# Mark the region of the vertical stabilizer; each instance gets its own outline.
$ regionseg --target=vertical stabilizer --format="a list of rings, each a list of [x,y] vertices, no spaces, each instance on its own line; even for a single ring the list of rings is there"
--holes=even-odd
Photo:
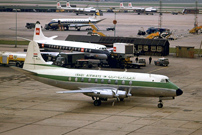
[[[132,3],[128,3],[128,7],[131,8],[132,8]]]
[[[48,40],[48,38],[44,36],[43,32],[42,32],[40,23],[37,21],[35,27],[33,39],[34,41],[39,40]]]
[[[71,8],[70,4],[67,0],[66,5],[66,7],[69,8]]]
[[[42,57],[40,52],[38,44],[34,41],[31,41],[28,46],[27,52],[24,64],[23,69],[28,70],[41,69],[39,68],[40,66],[41,65],[47,64],[46,63]]]
[[[57,2],[57,6],[56,7],[57,9],[61,9],[61,5],[60,2]]]
[[[123,3],[120,3],[120,8],[124,8],[124,7]]]

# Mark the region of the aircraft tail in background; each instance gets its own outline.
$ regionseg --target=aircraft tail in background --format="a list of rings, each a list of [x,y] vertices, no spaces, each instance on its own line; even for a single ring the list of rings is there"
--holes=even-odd
[[[57,2],[57,6],[56,7],[57,9],[61,9],[61,5],[60,2]]]
[[[124,7],[123,3],[120,3],[120,8],[124,8]]]

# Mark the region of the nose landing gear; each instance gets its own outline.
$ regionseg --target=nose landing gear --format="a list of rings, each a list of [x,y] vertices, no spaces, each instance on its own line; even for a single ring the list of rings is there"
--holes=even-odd
[[[162,100],[159,100],[159,104],[158,105],[157,104],[158,108],[162,108],[163,107],[163,103]]]

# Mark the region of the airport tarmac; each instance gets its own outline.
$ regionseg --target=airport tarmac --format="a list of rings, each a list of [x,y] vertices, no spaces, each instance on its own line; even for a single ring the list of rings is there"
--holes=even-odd
[[[155,66],[153,63],[140,69],[128,69],[128,72],[136,72],[160,74],[168,76],[172,82],[178,86],[184,91],[183,95],[178,97],[174,100],[167,100],[163,101],[164,105],[161,109],[157,108],[158,98],[136,97],[132,97],[122,102],[117,102],[112,106],[113,99],[105,102],[100,106],[94,106],[91,98],[81,94],[58,94],[55,92],[64,90],[37,82],[22,74],[8,67],[0,66],[0,135],[49,135],[76,135],[80,134],[87,135],[95,134],[102,135],[110,134],[123,135],[171,135],[201,135],[202,131],[202,74],[201,69],[202,65],[201,58],[187,59],[189,58],[177,58],[174,56],[167,56],[170,61],[170,65],[166,67]],[[28,30],[24,27],[26,22],[33,22],[40,20],[42,24],[48,23],[52,18],[54,14],[59,15],[60,18],[68,13],[18,13],[19,20],[18,27],[18,35],[27,38],[32,38],[33,30]],[[15,39],[15,13],[1,13],[0,16],[5,18],[0,23],[1,34],[0,39],[6,39],[11,38]],[[201,40],[201,35],[192,35],[187,38],[183,38],[171,42],[171,47],[173,42],[179,45],[186,45],[190,44],[199,47]],[[137,29],[130,31],[132,24],[128,23],[120,22],[120,29],[117,30],[117,35],[124,36],[136,35]],[[58,35],[60,39],[65,39],[70,32],[79,34],[88,33],[85,31],[78,32],[76,31],[43,31],[46,36]],[[193,26],[193,20],[187,19],[187,22],[183,21],[182,22],[171,20],[174,24],[167,22],[170,27],[178,29],[185,28],[187,29]],[[151,16],[139,16],[128,13],[129,17],[134,16],[142,19],[142,21],[138,23],[136,28],[143,26],[151,27],[152,17],[158,17],[157,15]],[[0,50],[13,51],[22,51],[27,46],[19,46],[15,48],[11,46],[4,45],[0,45]],[[113,17],[110,21],[107,19],[100,23],[102,29],[112,24]],[[168,15],[177,18],[186,17],[178,14],[178,16]],[[121,70],[119,69],[113,69],[105,68],[101,70]],[[107,14],[102,17],[113,16],[115,14]],[[113,32],[102,31],[113,36]],[[143,19],[150,20],[149,26]],[[117,15],[117,17],[127,19],[124,13],[124,17]],[[147,64],[149,56],[140,56],[147,59]],[[153,61],[160,57],[154,56]],[[190,18],[194,15],[185,15]],[[176,22],[177,26],[173,26]],[[157,20],[155,23],[157,27]]]
[[[135,13],[117,13],[116,15],[113,13],[103,13],[105,14],[99,18],[104,18],[106,19],[97,24],[99,30],[108,36],[113,36],[134,37],[138,37],[137,34],[139,29],[144,28],[145,31],[150,27],[158,27],[159,23],[159,14],[149,15],[138,15]],[[169,28],[173,32],[173,36],[178,40],[170,41],[170,46],[173,47],[181,45],[186,46],[194,46],[195,48],[199,48],[201,41],[201,36],[202,34],[196,35],[189,34],[188,31],[194,27],[194,15],[192,14],[181,15],[181,14],[177,15],[173,15],[169,13],[164,13],[162,17],[162,28]],[[26,29],[26,23],[35,23],[36,21],[40,21],[43,27],[53,19],[58,18],[87,18],[90,16],[82,15],[76,16],[75,13],[39,13],[17,12],[17,36],[29,39],[33,39],[33,29]],[[0,25],[0,39],[15,40],[16,38],[16,12],[1,12],[0,16],[1,20]],[[88,27],[82,27],[81,31],[77,31],[73,28],[70,29],[70,31],[61,31],[43,30],[44,35],[48,37],[58,35],[57,39],[61,40],[65,40],[68,35],[87,35],[88,31],[84,30]],[[117,20],[116,31],[106,31],[106,27],[114,27],[113,21],[116,17]],[[198,25],[202,25],[202,14],[198,14]],[[18,40],[23,40],[19,38]]]

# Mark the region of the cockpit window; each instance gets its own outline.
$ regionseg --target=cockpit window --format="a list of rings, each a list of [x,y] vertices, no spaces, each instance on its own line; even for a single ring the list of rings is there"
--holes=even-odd
[[[170,82],[169,81],[169,79],[162,79],[161,82],[166,83]]]

